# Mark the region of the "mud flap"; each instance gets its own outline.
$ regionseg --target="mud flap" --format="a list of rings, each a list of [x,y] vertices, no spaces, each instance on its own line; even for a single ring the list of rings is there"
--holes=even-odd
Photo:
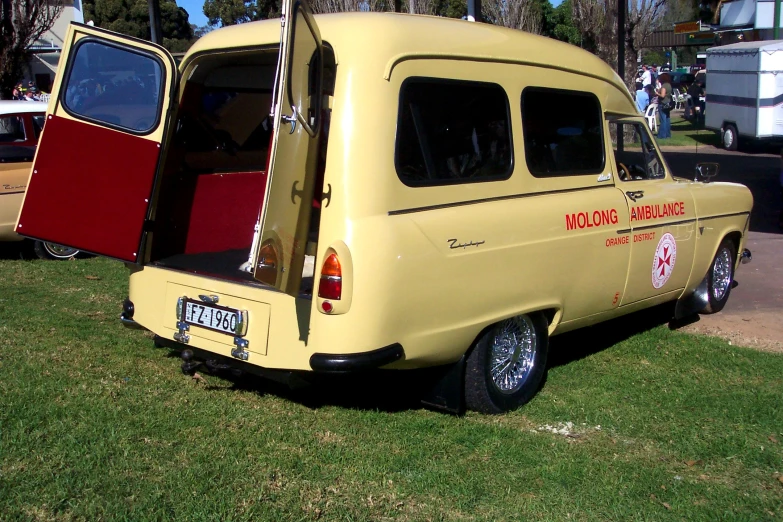
[[[707,275],[696,289],[690,295],[678,299],[676,303],[674,318],[678,320],[685,318],[702,311],[708,305],[708,286]]]
[[[466,358],[464,354],[457,362],[428,370],[427,381],[428,385],[423,387],[421,401],[424,406],[435,409],[446,411],[460,416],[465,412],[464,389],[464,383]]]

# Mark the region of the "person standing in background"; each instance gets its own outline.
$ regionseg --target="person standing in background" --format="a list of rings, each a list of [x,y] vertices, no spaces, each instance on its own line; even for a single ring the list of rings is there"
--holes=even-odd
[[[642,81],[642,86],[643,90],[647,86],[652,84],[652,76],[650,71],[647,65],[643,65],[642,68],[643,68],[642,77],[641,75]]]
[[[641,82],[636,84],[637,89],[636,92],[636,105],[640,112],[640,113],[644,114],[646,110],[650,103],[650,98],[646,88],[644,88]]]
[[[660,126],[657,137],[661,139],[671,138],[671,124],[670,115],[673,105],[672,100],[670,78],[669,73],[662,73],[659,78],[661,86],[655,92],[658,97],[659,108]]]

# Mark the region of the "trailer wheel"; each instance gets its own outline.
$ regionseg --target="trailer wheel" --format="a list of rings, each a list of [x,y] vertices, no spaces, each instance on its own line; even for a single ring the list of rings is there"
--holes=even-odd
[[[736,126],[732,124],[728,123],[724,127],[722,135],[722,144],[724,149],[730,151],[736,151],[738,147],[738,142],[739,138],[737,132]]]
[[[468,357],[465,375],[465,398],[467,407],[475,411],[492,414],[502,413],[516,409],[529,401],[537,392],[545,375],[548,345],[548,333],[547,322],[543,314],[538,313],[509,318],[494,325],[484,333]]]

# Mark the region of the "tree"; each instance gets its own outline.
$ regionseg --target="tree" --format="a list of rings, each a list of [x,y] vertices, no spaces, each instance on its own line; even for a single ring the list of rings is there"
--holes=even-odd
[[[281,8],[277,0],[205,0],[203,6],[203,12],[207,16],[210,25],[217,26],[225,26],[263,19],[279,17]]]
[[[117,32],[142,39],[150,39],[149,13],[147,0],[84,0],[83,4],[85,21],[92,20],[97,27]],[[193,37],[193,30],[188,21],[189,15],[185,9],[176,5],[176,0],[161,0],[160,4],[162,33],[164,46],[174,52],[186,50],[189,46]]]
[[[582,34],[594,42],[594,52],[616,70],[618,55],[618,33],[617,29],[618,7],[618,0],[572,0],[572,14],[575,25]],[[658,27],[666,10],[666,0],[619,0],[626,2],[626,23],[620,35],[625,47],[625,83],[631,85],[636,74],[636,56],[641,47],[654,29]]]
[[[23,77],[23,70],[28,58],[27,49],[53,26],[62,11],[63,5],[62,0],[0,0],[0,98],[10,98],[15,84]]]
[[[573,21],[571,0],[566,0],[551,11],[547,21],[547,28],[544,34],[552,38],[585,48],[593,49],[592,41],[586,41],[583,35],[575,25]]]
[[[545,28],[548,15],[552,8],[548,0],[492,0],[482,2],[482,16],[485,22],[510,28],[518,29],[537,34],[545,34]]]
[[[385,0],[311,0],[310,4],[315,13],[326,13],[349,12],[367,11],[378,12],[393,10],[394,5]],[[421,2],[426,0],[417,0]]]

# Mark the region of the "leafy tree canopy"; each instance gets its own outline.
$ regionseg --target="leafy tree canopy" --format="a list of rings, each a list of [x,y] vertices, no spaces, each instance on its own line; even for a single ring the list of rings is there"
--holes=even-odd
[[[95,26],[142,39],[149,39],[151,34],[150,29],[148,5],[147,0],[84,0],[83,4],[85,21],[93,20]],[[160,0],[161,22],[164,46],[174,52],[187,50],[193,38],[193,30],[188,21],[189,15],[185,9],[176,5],[176,0]]]
[[[281,13],[279,3],[275,0],[205,0],[203,7],[203,12],[207,16],[210,25],[226,26],[241,23],[263,19],[279,17]]]
[[[560,5],[550,10],[546,26],[547,30],[545,34],[555,39],[579,46],[583,43],[582,35],[573,22],[572,12],[573,12],[571,0],[564,0]]]

